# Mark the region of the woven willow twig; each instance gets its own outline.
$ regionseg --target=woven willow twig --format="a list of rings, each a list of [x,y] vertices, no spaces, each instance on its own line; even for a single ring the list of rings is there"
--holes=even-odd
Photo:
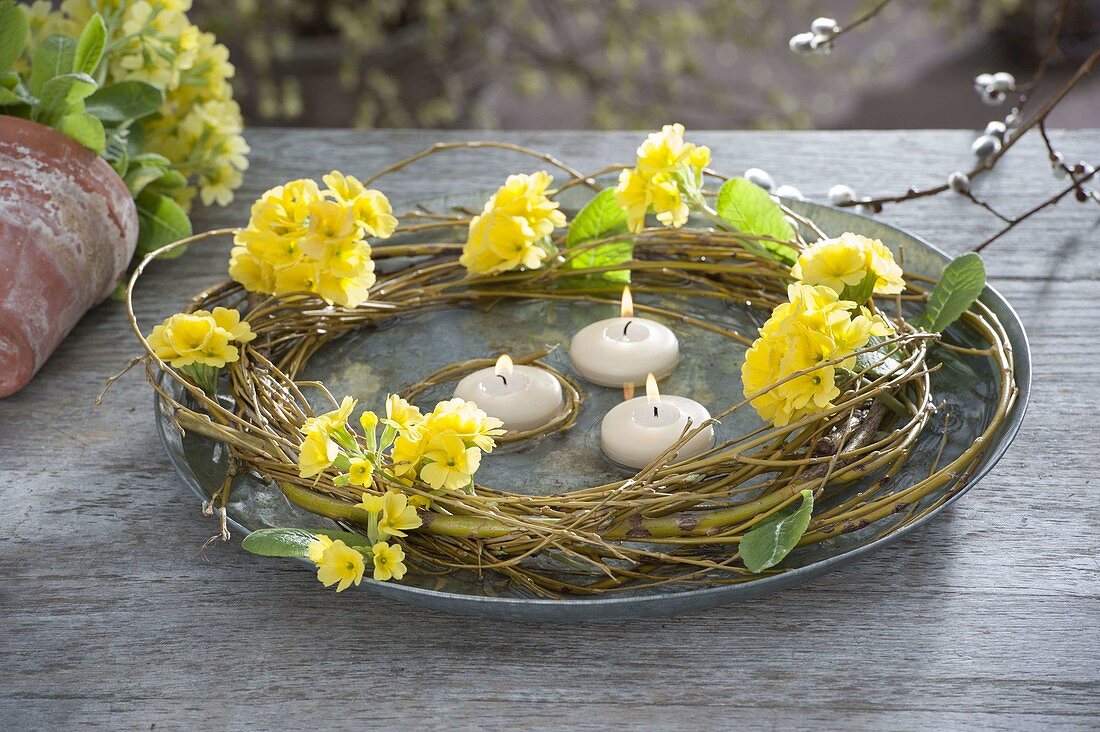
[[[598,593],[672,583],[711,584],[748,581],[757,576],[740,565],[735,545],[747,531],[797,499],[805,488],[837,500],[814,516],[801,544],[814,544],[892,517],[885,531],[895,531],[916,520],[964,486],[1016,399],[1011,345],[995,315],[979,301],[962,318],[989,346],[985,349],[960,349],[993,358],[998,375],[998,395],[991,419],[973,445],[914,485],[894,486],[889,480],[905,463],[934,412],[926,354],[933,337],[893,318],[897,335],[888,341],[896,361],[888,373],[853,373],[833,408],[780,427],[763,427],[728,440],[695,457],[680,460],[676,453],[703,425],[693,425],[668,451],[630,478],[571,492],[539,495],[478,483],[473,494],[437,493],[421,482],[399,483],[384,464],[376,473],[376,493],[391,485],[432,499],[432,511],[422,512],[423,526],[403,541],[408,557],[421,571],[496,570],[535,594]],[[688,227],[676,230],[648,229],[635,236],[635,259],[626,265],[587,269],[567,269],[564,257],[540,269],[488,277],[469,276],[456,259],[460,245],[447,241],[375,247],[374,259],[391,264],[373,287],[370,301],[352,310],[333,308],[309,294],[258,299],[230,281],[197,294],[189,309],[241,306],[257,338],[241,349],[241,359],[225,369],[232,408],[209,398],[153,353],[139,328],[132,304],[133,288],[150,261],[163,251],[235,232],[225,228],[185,239],[147,256],[135,270],[126,294],[132,328],[144,347],[147,376],[180,427],[223,441],[240,464],[279,485],[291,502],[357,531],[368,519],[359,507],[361,487],[334,485],[335,469],[308,480],[297,476],[298,428],[313,412],[302,391],[319,390],[326,400],[337,401],[320,383],[296,380],[309,358],[330,340],[363,327],[376,327],[395,315],[509,299],[615,303],[618,293],[579,275],[630,268],[634,285],[643,292],[678,292],[750,306],[766,313],[783,300],[789,277],[785,267],[750,253],[743,234]],[[752,338],[720,324],[657,306],[639,305],[638,310],[748,344]],[[449,236],[469,218],[422,211],[397,231]],[[568,377],[555,371],[570,406],[553,430],[571,426],[582,392]],[[430,377],[407,395],[493,361],[459,363]],[[498,145],[463,143],[434,147],[384,171],[371,181],[441,150]],[[594,180],[539,152],[516,149],[558,165],[574,176],[562,189]],[[877,477],[868,488],[847,498],[837,492],[842,486]],[[716,421],[749,407],[746,399],[718,411]],[[909,276],[908,298],[926,298],[917,277]],[[178,400],[159,375],[181,386],[187,398]],[[941,494],[930,506],[917,503],[939,490]]]

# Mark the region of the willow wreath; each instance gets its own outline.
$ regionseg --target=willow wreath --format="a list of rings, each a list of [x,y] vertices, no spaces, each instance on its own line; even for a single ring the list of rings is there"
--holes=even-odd
[[[312,278],[281,290],[259,260],[241,263],[265,245],[263,198],[248,229],[222,229],[190,237],[147,256],[130,279],[126,303],[148,378],[180,429],[206,435],[228,445],[234,466],[210,504],[224,516],[235,472],[250,471],[278,485],[293,504],[338,522],[343,531],[272,529],[251,534],[244,546],[261,554],[310,558],[326,586],[357,584],[371,561],[376,579],[401,579],[408,565],[420,572],[495,571],[540,597],[600,593],[678,583],[711,584],[747,582],[772,569],[794,545],[813,544],[882,521],[887,534],[919,519],[964,486],[1016,398],[1011,346],[996,316],[976,298],[985,282],[980,262],[955,260],[939,285],[905,272],[903,292],[869,270],[839,285],[822,310],[866,329],[858,348],[836,350],[804,368],[775,371],[766,386],[713,414],[717,423],[738,410],[761,408],[763,397],[810,375],[829,398],[771,410],[763,425],[682,460],[677,450],[707,425],[689,425],[679,440],[633,476],[572,492],[530,495],[473,480],[477,460],[500,439],[525,439],[571,427],[585,387],[556,371],[566,393],[566,410],[545,429],[512,436],[474,406],[443,403],[426,416],[410,404],[429,385],[452,379],[491,361],[458,363],[390,397],[385,418],[364,412],[360,431],[347,427],[355,401],[337,399],[320,383],[299,378],[309,359],[334,338],[416,312],[517,299],[614,303],[607,278],[629,270],[632,286],[647,293],[691,287],[692,296],[719,299],[777,316],[791,308],[810,244],[827,238],[814,224],[743,179],[730,179],[707,168],[710,152],[682,141],[682,128],[669,126],[642,145],[636,167],[616,166],[585,175],[550,155],[505,143],[438,143],[361,183],[350,176],[326,176],[327,191],[300,181],[273,190],[280,215],[294,220],[294,249],[337,245],[369,260],[351,282],[325,288],[324,256],[297,253],[289,268],[310,262]],[[396,223],[382,194],[365,186],[445,150],[495,148],[532,156],[569,176],[555,191],[547,176],[513,176],[482,211],[409,212]],[[980,438],[945,465],[937,457],[928,476],[907,486],[891,483],[936,411],[927,355],[933,346],[993,358],[998,380],[996,406]],[[133,308],[133,290],[149,263],[165,251],[225,235],[237,239],[230,280],[195,295],[176,327],[201,331],[190,356],[163,331],[143,335]],[[476,423],[457,444],[475,462],[458,484],[431,472],[423,450],[410,459],[399,456],[435,419],[445,422],[459,412]],[[480,222],[517,203],[523,203],[515,261],[476,246]],[[761,340],[675,309],[641,304],[641,312],[751,346]],[[580,185],[597,192],[567,228],[555,196]],[[959,317],[988,347],[952,346],[939,334]],[[369,247],[365,241],[414,233],[424,241]],[[317,415],[306,392],[318,392],[333,410]],[[600,192],[600,178],[617,173],[618,187]],[[906,320],[902,311],[926,302],[926,312]],[[302,214],[306,187],[320,204]],[[453,241],[456,228],[470,230],[466,243]],[[706,180],[724,181],[717,194],[704,188]],[[944,491],[932,505],[919,501],[935,491]],[[859,482],[862,488],[845,495],[840,488]],[[518,361],[535,362],[546,353],[534,353]],[[825,386],[814,374],[834,374]]]

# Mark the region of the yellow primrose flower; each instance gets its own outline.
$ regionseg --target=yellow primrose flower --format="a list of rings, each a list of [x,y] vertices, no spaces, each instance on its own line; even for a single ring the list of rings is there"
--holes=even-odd
[[[837,368],[851,369],[855,364],[854,352],[866,346],[872,335],[885,335],[892,331],[884,319],[865,308],[856,308],[855,303],[839,299],[835,290],[825,286],[812,286],[795,283],[788,287],[788,302],[777,306],[747,353],[741,372],[744,391],[761,418],[780,427],[807,415],[828,409],[841,393],[835,384]],[[827,367],[818,364],[844,359]]]
[[[381,422],[401,432],[409,432],[419,425],[423,418],[419,408],[411,404],[397,394],[391,394],[387,397],[386,408],[386,417]]]
[[[353,584],[359,586],[365,570],[365,562],[362,554],[354,548],[348,546],[341,540],[335,540],[323,550],[318,568],[317,577],[326,588],[337,583],[337,592],[341,592]]]
[[[349,481],[352,485],[367,486],[372,484],[373,471],[374,467],[372,461],[361,458],[352,460],[348,471]]]
[[[241,321],[238,311],[218,307],[212,312],[201,310],[189,314],[183,313],[171,316],[155,327],[148,338],[149,344],[159,358],[170,363],[174,368],[181,368],[196,364],[218,368],[239,359],[239,350],[230,343],[246,343],[256,338],[248,323]]]
[[[393,474],[399,477],[415,470],[417,466],[423,457],[424,451],[427,446],[427,442],[419,433],[402,433],[397,436],[391,452]]]
[[[356,243],[361,236],[354,217],[353,209],[349,206],[329,200],[322,199],[309,203],[309,222],[297,246],[306,254],[322,264],[326,264],[333,250],[339,251],[347,245]]]
[[[823,285],[841,294],[846,286],[856,287],[869,275],[875,276],[874,293],[882,295],[900,293],[904,288],[903,272],[894,260],[891,251],[880,241],[850,233],[846,233],[837,238],[820,241],[803,250],[791,271],[792,277],[812,285]]]
[[[659,173],[649,180],[649,185],[651,201],[650,206],[655,213],[658,221],[667,227],[678,228],[682,226],[688,221],[689,207],[682,197],[681,192],[676,180],[669,173]]]
[[[402,492],[388,491],[383,499],[383,514],[378,526],[379,531],[382,536],[394,536],[403,537],[407,535],[403,531],[420,527],[423,523],[415,508],[409,505],[408,499]]]
[[[374,569],[373,579],[380,581],[386,581],[392,579],[401,580],[406,573],[407,569],[404,563],[405,554],[401,546],[395,544],[391,545],[383,540],[373,544],[372,550]]]
[[[384,239],[392,235],[397,225],[397,220],[392,214],[392,207],[386,196],[379,191],[365,188],[360,181],[353,176],[346,176],[338,171],[333,171],[322,178],[335,200],[352,206],[357,223],[364,228],[367,234]]]
[[[300,430],[303,434],[307,434],[316,427],[326,434],[330,434],[345,426],[357,404],[357,400],[349,396],[344,396],[336,409],[315,417],[307,418]]]
[[[380,192],[366,189],[354,178],[335,171],[324,178],[329,188],[322,190],[315,182],[305,179],[292,181],[266,191],[253,206],[248,226],[236,235],[229,268],[230,275],[248,290],[277,295],[310,292],[330,302],[346,307],[355,307],[369,298],[370,288],[376,283],[375,266],[370,245],[365,238],[367,234],[384,238],[392,234],[397,224],[387,200]]]
[[[620,174],[615,196],[617,203],[626,211],[628,228],[634,233],[644,228],[644,221],[652,202],[652,195],[648,186],[647,179],[632,169],[625,169]]]
[[[470,484],[473,475],[480,465],[481,451],[476,447],[467,447],[461,438],[454,435],[444,435],[432,438],[423,457],[427,461],[420,472],[420,477],[435,490],[461,490]]]
[[[549,239],[555,229],[563,226],[567,223],[564,214],[558,210],[559,204],[547,197],[546,192],[553,179],[544,170],[530,175],[510,175],[503,186],[489,198],[480,214],[470,221],[467,240],[459,261],[471,274],[492,275],[520,268],[539,269],[552,251]]]
[[[636,232],[644,228],[645,215],[652,211],[662,225],[675,228],[683,226],[692,206],[701,207],[703,170],[710,162],[710,150],[684,141],[685,128],[681,124],[664,125],[660,132],[652,133],[638,149],[635,168],[621,172],[615,195],[618,203],[627,213],[627,223],[630,231]]]
[[[487,453],[492,451],[496,444],[493,437],[505,434],[502,421],[496,418],[490,417],[473,402],[466,401],[460,398],[454,398],[437,404],[433,412],[426,416],[421,424],[422,429],[431,435],[454,435],[474,445]]]
[[[374,411],[367,410],[362,413],[359,420],[362,427],[367,433],[374,431],[379,421],[378,415]]]
[[[382,496],[375,495],[364,492],[360,503],[355,506],[373,514],[378,514],[384,510],[384,500]]]
[[[321,564],[323,556],[325,550],[332,545],[333,540],[325,534],[316,534],[307,546],[307,555],[310,561],[317,565]]]
[[[305,436],[299,448],[299,454],[298,465],[301,478],[312,477],[321,473],[332,465],[340,454],[339,447],[322,427],[315,424],[311,429],[305,432]]]

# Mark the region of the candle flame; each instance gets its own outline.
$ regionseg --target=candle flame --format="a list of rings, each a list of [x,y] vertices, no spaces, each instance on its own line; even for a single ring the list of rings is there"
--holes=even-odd
[[[498,359],[496,363],[494,372],[497,377],[505,377],[510,376],[513,372],[514,367],[512,358],[507,354],[502,354]]]
[[[634,309],[632,296],[628,286],[624,286],[621,301],[621,306],[620,311],[621,317],[626,318],[632,317],[634,313]]]
[[[647,403],[651,405],[659,405],[661,401],[657,381],[653,373],[648,373],[646,380],[646,395]]]

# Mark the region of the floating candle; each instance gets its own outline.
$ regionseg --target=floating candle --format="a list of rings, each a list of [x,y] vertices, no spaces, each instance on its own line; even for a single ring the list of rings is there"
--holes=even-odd
[[[652,320],[634,316],[630,289],[626,286],[623,291],[620,317],[602,320],[584,327],[572,338],[569,355],[575,369],[584,379],[603,386],[641,385],[651,372],[658,378],[664,378],[674,370],[680,358],[678,339],[669,328]]]
[[[466,376],[458,383],[453,396],[473,402],[490,416],[501,420],[508,431],[525,431],[539,427],[551,421],[563,409],[563,393],[558,379],[545,369],[524,365],[514,365],[511,357],[504,353],[494,367],[481,369]]]
[[[632,399],[616,405],[604,416],[601,427],[601,446],[605,454],[614,461],[631,468],[642,468],[680,439],[689,420],[693,431],[712,417],[707,409],[694,400],[677,396],[660,396],[653,373],[646,378],[646,396]],[[713,446],[715,439],[713,429],[709,424],[678,449],[675,460],[680,461],[696,456]]]

